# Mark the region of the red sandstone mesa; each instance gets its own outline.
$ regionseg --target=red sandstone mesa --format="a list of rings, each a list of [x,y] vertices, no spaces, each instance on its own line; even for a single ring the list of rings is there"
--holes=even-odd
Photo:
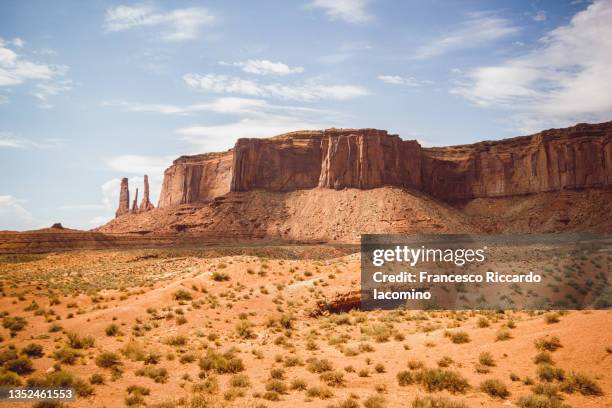
[[[449,202],[474,198],[501,197],[543,192],[610,186],[612,182],[612,122],[597,124],[579,124],[569,128],[547,130],[530,136],[449,147],[424,148],[416,141],[402,139],[383,130],[367,129],[330,129],[322,131],[298,131],[266,139],[239,139],[233,149],[223,152],[180,157],[165,171],[159,207],[166,208],[179,204],[204,203],[232,191],[265,190],[275,192],[282,192],[316,188],[342,189],[347,188],[370,189],[385,186],[406,187],[422,191],[436,198]],[[118,215],[123,214],[123,202],[121,198]]]

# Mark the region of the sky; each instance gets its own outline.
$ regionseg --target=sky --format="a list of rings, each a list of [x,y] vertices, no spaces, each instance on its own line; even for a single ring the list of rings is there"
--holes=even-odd
[[[157,203],[165,168],[180,155],[226,150],[240,137],[268,137],[291,130],[337,127],[385,129],[406,139],[417,139],[425,146],[449,145],[499,139],[582,122],[599,122],[612,120],[612,1],[535,1],[378,0],[144,1],[6,1],[0,2],[0,230],[26,230],[47,227],[58,221],[71,228],[90,229],[109,221],[117,207],[120,178],[129,177],[132,197],[144,174],[150,175],[152,202]]]

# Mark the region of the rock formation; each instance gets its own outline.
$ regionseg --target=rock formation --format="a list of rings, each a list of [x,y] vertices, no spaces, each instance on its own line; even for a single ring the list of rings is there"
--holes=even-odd
[[[612,184],[612,121],[600,124],[581,124],[565,129],[552,129],[530,136],[449,147],[424,148],[416,141],[402,139],[383,130],[367,129],[335,129],[293,132],[268,139],[239,139],[233,149],[226,152],[180,157],[165,172],[159,207],[164,208],[179,204],[204,203],[232,191],[249,191],[258,189],[280,192],[316,188],[342,189],[347,188],[369,189],[385,186],[405,187],[423,191],[434,197],[448,202],[477,198],[511,196],[542,192],[608,186]]]
[[[138,188],[136,188],[135,198],[134,199],[132,203],[131,212],[132,213],[137,213],[138,211]]]
[[[153,209],[154,207],[149,198],[149,189],[148,176],[144,174],[144,195],[139,208],[138,201],[138,188],[136,188],[135,196],[130,208],[130,196],[129,191],[128,178],[123,178],[121,182],[121,187],[119,199],[119,206],[116,212],[116,217],[119,217],[125,214],[134,214],[146,212]]]
[[[175,205],[197,202],[207,202],[230,191],[230,183],[232,175],[232,165],[233,155],[231,150],[223,153],[213,153],[191,156],[182,156],[175,160],[172,165],[165,172],[158,207],[167,207]]]
[[[144,191],[143,198],[142,200],[139,208],[139,212],[143,212],[148,211],[154,208],[154,205],[150,202],[149,193],[149,188],[148,175],[144,175]]]
[[[116,217],[129,213],[129,191],[128,178],[123,178],[121,181],[120,193],[119,198],[119,204],[118,208],[116,212]]]

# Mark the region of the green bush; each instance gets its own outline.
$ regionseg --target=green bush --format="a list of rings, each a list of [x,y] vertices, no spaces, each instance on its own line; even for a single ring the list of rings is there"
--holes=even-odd
[[[22,348],[21,353],[27,355],[28,357],[35,358],[39,358],[43,356],[44,355],[43,351],[43,347],[40,345],[35,343],[31,343]]]
[[[416,381],[424,386],[427,391],[432,392],[446,390],[452,393],[465,393],[469,387],[468,381],[458,373],[454,371],[435,368],[437,369],[423,369],[416,374]]]
[[[199,362],[200,368],[205,371],[213,371],[219,374],[232,373],[233,374],[244,371],[244,366],[242,360],[235,356],[233,352],[229,351],[222,354],[214,350],[208,350],[206,356],[202,357]]]
[[[193,298],[192,294],[188,291],[183,289],[179,289],[173,294],[173,298],[176,300],[181,301],[189,301],[193,299]]]
[[[7,370],[15,373],[21,375],[25,375],[29,374],[34,371],[32,364],[29,358],[25,357],[18,357],[20,358],[13,359],[6,362],[4,366]]]
[[[414,379],[411,372],[409,371],[405,371],[405,370],[397,373],[396,377],[399,385],[402,386],[406,386],[411,385],[414,381]]]
[[[416,397],[412,402],[412,408],[469,408],[464,403],[457,401],[453,401],[443,397],[438,397],[427,396],[423,397]]]
[[[568,376],[561,385],[561,390],[568,393],[579,392],[583,395],[590,396],[600,396],[604,394],[600,386],[592,379],[588,376],[584,374],[572,372]]]
[[[484,381],[480,385],[480,389],[484,392],[493,397],[496,397],[504,399],[511,394],[510,393],[507,388],[506,385],[499,380],[495,379],[489,379]]]

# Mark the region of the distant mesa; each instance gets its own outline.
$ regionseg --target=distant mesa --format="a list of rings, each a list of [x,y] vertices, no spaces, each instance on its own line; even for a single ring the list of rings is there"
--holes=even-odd
[[[50,227],[53,229],[64,229],[64,228],[61,223],[55,223]]]
[[[612,183],[612,122],[597,124],[579,124],[569,128],[548,130],[529,136],[457,146],[424,148],[416,140],[404,140],[383,130],[371,129],[330,129],[319,131],[298,131],[266,139],[239,139],[233,148],[225,152],[178,157],[165,172],[158,208],[169,208],[184,204],[209,203],[229,193],[254,191],[289,192],[319,188],[338,190],[349,188],[364,190],[385,187],[396,187],[413,189],[446,203],[479,198],[508,197],[557,191],[609,187]],[[122,180],[117,217],[152,210],[153,206],[149,200],[148,179],[145,175],[144,196],[139,209],[135,199],[130,211],[127,177]]]

